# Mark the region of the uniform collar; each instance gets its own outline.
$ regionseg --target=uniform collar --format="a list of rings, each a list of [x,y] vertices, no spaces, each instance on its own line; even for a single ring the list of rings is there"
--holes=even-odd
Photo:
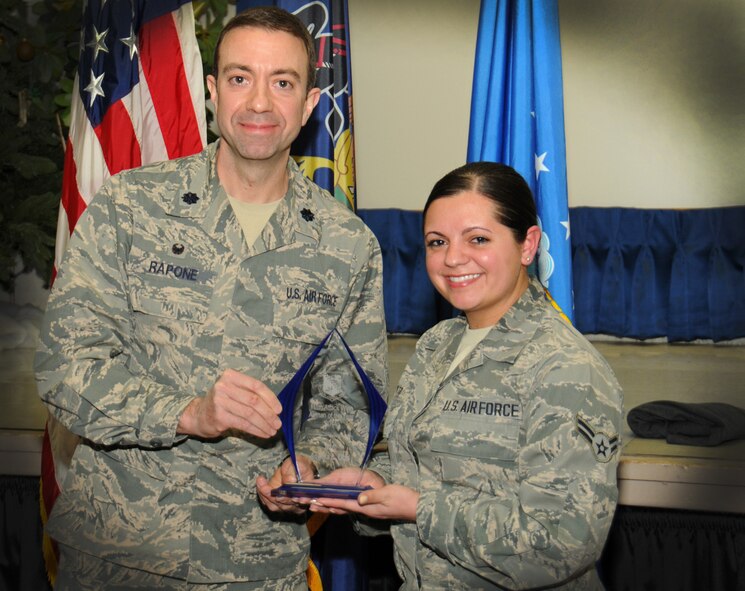
[[[545,290],[537,279],[532,278],[527,289],[490,331],[476,348],[463,369],[470,368],[483,364],[484,357],[495,361],[513,364],[524,348],[534,337],[540,325],[547,304]],[[432,350],[439,350],[436,354],[440,360],[449,364],[448,360],[452,360],[458,347],[461,337],[467,326],[466,317],[462,315],[441,326],[442,333],[423,345]]]
[[[527,344],[532,341],[539,327],[544,314],[545,290],[536,278],[532,278],[527,288],[520,297],[498,322],[482,341],[483,345],[481,349],[483,356],[493,360],[510,363],[514,363],[517,358]]]
[[[220,139],[204,149],[203,157],[191,159],[182,172],[184,183],[171,201],[168,214],[175,217],[199,219],[208,234],[227,245],[233,250],[243,251],[245,243],[241,230],[217,173],[217,155]],[[282,245],[296,240],[296,233],[318,242],[320,236],[320,213],[312,195],[312,183],[300,172],[296,163],[290,158],[287,165],[288,175],[288,190],[254,246],[259,251],[272,250]]]
[[[274,214],[263,231],[261,237],[267,249],[275,248],[286,240],[299,240],[299,234],[317,242],[320,238],[321,232],[320,226],[322,214],[312,196],[313,188],[312,182],[302,174],[294,160],[290,158],[287,165],[288,175],[288,190]]]
[[[188,157],[182,161],[186,163],[179,171],[184,182],[177,185],[167,213],[175,217],[192,218],[205,218],[215,202],[227,201],[227,197],[219,182],[216,170],[216,157],[219,140],[208,145],[199,157]]]

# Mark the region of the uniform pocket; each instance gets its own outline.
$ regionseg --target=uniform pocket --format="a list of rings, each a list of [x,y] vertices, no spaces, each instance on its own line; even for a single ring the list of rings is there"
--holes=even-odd
[[[432,435],[431,446],[433,451],[458,456],[464,456],[488,459],[494,459],[510,461],[516,459],[520,428],[520,424],[514,421],[496,420],[489,417],[482,417],[474,418],[466,416],[462,416],[457,418],[443,419],[441,429]]]
[[[274,295],[274,303],[272,333],[281,339],[315,345],[319,344],[325,337],[337,324],[342,308],[342,302],[338,292],[342,290],[342,286],[326,282],[314,281],[309,277],[305,277],[304,287],[286,287],[284,291]]]
[[[152,378],[167,383],[171,382],[184,385],[189,383],[193,362],[194,343],[202,330],[207,317],[211,295],[211,288],[205,285],[185,287],[161,286],[140,276],[131,276],[130,299],[133,312],[134,331],[137,341],[144,352],[140,357],[140,361]]]
[[[187,287],[164,285],[155,285],[141,280],[137,281],[133,280],[133,285],[139,284],[131,289],[131,301],[134,312],[163,319],[170,319],[183,322],[203,323],[206,319],[210,301],[211,291],[207,286]]]
[[[72,494],[71,499],[78,507],[69,507],[76,521],[84,521],[89,524],[104,523],[106,527],[96,528],[104,538],[115,539],[121,534],[123,540],[133,532],[146,530],[155,512],[155,503],[166,481],[170,467],[169,454],[165,459],[141,452],[135,448],[125,449],[103,450],[82,443],[75,452],[63,490]],[[80,503],[79,498],[87,499],[87,503]]]
[[[125,447],[123,448],[113,448],[97,452],[107,459],[108,464],[114,466],[121,465],[121,469],[139,478],[138,474],[145,480],[163,481],[168,478],[173,459],[173,450],[162,450],[157,453],[150,451],[143,451],[135,447]]]
[[[519,424],[510,422],[480,419],[466,418],[444,425],[431,438],[431,448],[436,466],[440,471],[439,477],[442,481],[471,487],[480,490],[486,489],[495,492],[495,484],[515,470],[518,453]]]

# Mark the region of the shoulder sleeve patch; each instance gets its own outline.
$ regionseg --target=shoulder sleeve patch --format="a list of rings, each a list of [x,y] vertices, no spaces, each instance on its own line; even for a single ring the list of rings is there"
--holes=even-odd
[[[598,431],[585,419],[578,413],[575,418],[576,426],[579,433],[588,443],[596,460],[604,463],[609,462],[618,449],[619,443],[619,437],[616,435],[611,435]]]

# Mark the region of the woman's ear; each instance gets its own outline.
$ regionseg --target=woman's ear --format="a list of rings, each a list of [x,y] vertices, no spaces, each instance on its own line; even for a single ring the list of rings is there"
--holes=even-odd
[[[541,230],[536,224],[527,230],[525,239],[522,245],[522,252],[521,252],[523,264],[527,265],[534,261],[541,239]]]

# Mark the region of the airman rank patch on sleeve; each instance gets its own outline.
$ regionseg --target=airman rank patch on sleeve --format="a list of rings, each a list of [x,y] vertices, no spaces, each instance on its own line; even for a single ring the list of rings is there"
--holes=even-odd
[[[578,414],[576,417],[576,423],[578,431],[583,438],[588,442],[597,461],[605,463],[609,461],[617,451],[619,443],[618,435],[610,436],[602,432],[597,431],[584,419]]]

